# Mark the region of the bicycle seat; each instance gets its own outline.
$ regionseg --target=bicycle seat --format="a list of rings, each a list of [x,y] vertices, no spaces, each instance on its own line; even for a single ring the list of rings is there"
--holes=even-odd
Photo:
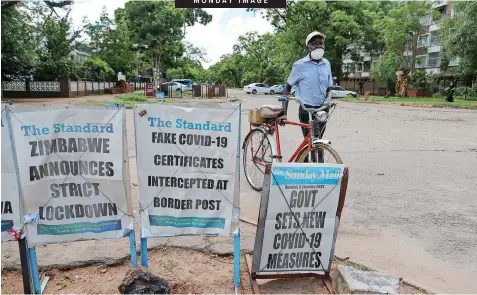
[[[260,109],[261,116],[264,118],[266,118],[271,119],[276,118],[283,114],[283,110],[282,106],[267,105],[263,105]]]

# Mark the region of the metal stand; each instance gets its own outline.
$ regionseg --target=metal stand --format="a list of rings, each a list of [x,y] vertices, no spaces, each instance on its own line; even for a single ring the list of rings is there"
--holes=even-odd
[[[323,280],[327,288],[331,294],[335,294],[335,292],[332,284],[331,277],[329,272],[323,273],[310,273],[288,274],[269,274],[259,275],[261,274],[252,275],[252,260],[253,256],[249,254],[244,254],[244,256],[251,285],[252,285],[252,290],[253,294],[260,294],[260,285],[257,281],[257,279],[288,279],[297,278],[312,277]]]
[[[330,272],[321,272],[297,273],[289,274],[285,273],[277,274],[259,274],[257,271],[252,269],[254,255],[244,254],[248,274],[252,288],[253,294],[260,294],[260,286],[257,280],[260,279],[284,279],[297,278],[312,277],[323,280],[327,288],[331,294],[335,294],[331,279]],[[349,175],[349,171],[347,167],[344,167],[343,176],[341,181],[340,192],[336,216],[341,220],[341,215],[345,200]],[[260,213],[262,216],[266,216],[268,204],[268,197],[263,198],[263,194],[269,193],[270,179],[270,169],[266,169],[265,173],[264,186],[262,192],[262,200],[260,208]],[[263,241],[260,241],[256,236],[255,252],[258,246],[261,254],[261,246]],[[265,219],[259,217],[259,223],[257,229],[259,231],[260,221],[265,222]],[[256,257],[258,264],[260,257]],[[263,236],[261,236],[262,240]]]
[[[28,250],[25,239],[19,239],[18,241],[19,247],[21,266],[23,283],[24,291],[25,294],[32,294],[31,284],[30,273],[28,257]]]
[[[134,230],[129,233],[130,250],[131,260],[131,264],[132,268],[136,268],[137,266],[137,253],[135,236],[135,232]]]

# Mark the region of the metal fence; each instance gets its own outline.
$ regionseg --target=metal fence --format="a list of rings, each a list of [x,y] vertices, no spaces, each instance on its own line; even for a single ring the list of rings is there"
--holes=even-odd
[[[77,81],[62,80],[58,81],[2,81],[2,99],[19,98],[65,98],[69,97],[105,94],[108,89],[115,87],[116,82],[96,81]],[[144,89],[146,83],[136,82],[132,82],[135,91],[142,90]]]

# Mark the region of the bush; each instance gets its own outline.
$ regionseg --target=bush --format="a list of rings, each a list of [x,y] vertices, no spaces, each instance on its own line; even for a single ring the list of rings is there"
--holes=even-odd
[[[441,98],[444,96],[439,92],[435,92],[437,93],[433,93],[432,97],[435,98]]]
[[[466,87],[457,87],[455,90],[454,95],[457,96],[464,96],[466,92]],[[467,94],[469,94],[469,89],[467,89]]]
[[[124,101],[131,101],[140,102],[144,102],[148,100],[146,96],[142,94],[134,93],[130,93],[132,94],[127,94],[123,96],[118,96],[116,97]]]

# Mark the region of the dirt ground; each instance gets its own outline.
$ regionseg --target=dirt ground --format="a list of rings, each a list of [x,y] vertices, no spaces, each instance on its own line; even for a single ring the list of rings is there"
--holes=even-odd
[[[149,268],[154,274],[169,279],[173,294],[229,294],[234,293],[233,282],[233,256],[224,257],[202,253],[198,251],[168,247],[149,251]],[[43,294],[119,294],[118,288],[130,268],[130,259],[117,266],[95,265],[67,270],[48,270],[41,273],[50,279]],[[323,281],[312,278],[299,279],[259,280],[261,294],[330,294]],[[23,289],[21,273],[17,271],[2,271],[1,294],[23,294]],[[242,255],[241,264],[241,294],[253,294],[245,260]],[[424,292],[403,283],[401,287],[401,294],[417,294]],[[363,267],[351,263],[335,260],[335,265],[342,263],[359,268]]]
[[[170,281],[174,294],[201,294],[234,293],[233,280],[233,257],[222,257],[202,253],[197,251],[175,248],[164,248],[149,252],[149,266],[153,273],[166,278]],[[118,288],[124,277],[130,269],[130,262],[129,260],[120,265],[109,267],[102,265],[92,266],[62,271],[55,270],[45,271],[45,275],[50,277],[44,294],[72,294],[76,293],[101,294],[119,294]],[[276,294],[280,293],[297,294],[307,294],[328,293],[326,288],[322,282],[307,278],[299,280],[282,280],[266,282],[261,289],[263,294]],[[19,294],[23,293],[21,273],[17,272],[2,272],[2,294]],[[241,293],[247,295],[252,293],[244,259],[242,257],[241,270]]]

